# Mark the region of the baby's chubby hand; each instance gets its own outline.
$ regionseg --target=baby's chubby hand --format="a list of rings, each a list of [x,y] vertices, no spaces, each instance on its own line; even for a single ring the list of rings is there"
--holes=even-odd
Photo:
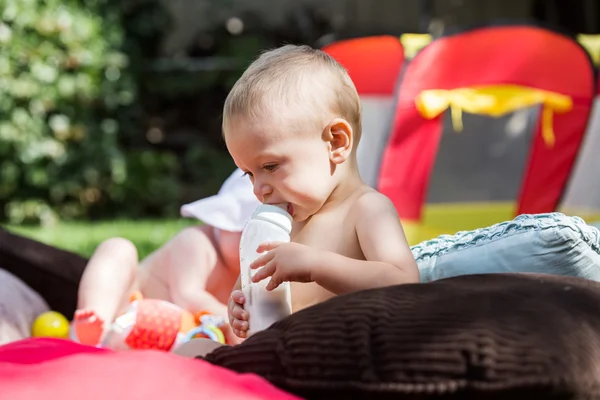
[[[322,252],[302,244],[296,243],[269,242],[260,245],[256,251],[263,254],[250,264],[250,269],[259,269],[253,276],[251,280],[255,283],[270,277],[271,278],[266,286],[266,290],[275,290],[282,282],[300,282],[305,283],[314,281],[313,276],[313,270],[323,256]]]
[[[243,307],[245,300],[242,290],[234,290],[231,294],[228,306],[229,321],[234,334],[240,338],[247,338],[247,334],[249,327],[249,313]]]

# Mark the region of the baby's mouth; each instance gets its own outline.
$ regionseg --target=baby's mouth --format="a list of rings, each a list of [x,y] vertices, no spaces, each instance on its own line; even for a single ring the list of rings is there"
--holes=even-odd
[[[294,216],[294,208],[292,204],[293,203],[288,203],[287,207],[287,211],[293,218]]]

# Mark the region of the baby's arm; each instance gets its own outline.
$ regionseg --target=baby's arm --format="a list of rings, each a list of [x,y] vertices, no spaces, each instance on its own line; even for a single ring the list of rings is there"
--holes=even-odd
[[[375,191],[362,196],[354,206],[353,210],[356,223],[355,227],[361,249],[367,261],[348,258],[333,252],[323,252],[322,257],[322,262],[313,272],[313,278],[316,283],[333,293],[340,294],[361,290],[398,284],[419,282],[419,272],[394,206],[388,198]]]
[[[218,255],[206,232],[209,228],[207,226],[186,228],[161,248],[159,253],[144,262],[157,264],[156,268],[163,268],[168,278],[167,282],[172,302],[192,313],[206,311],[223,317],[227,317],[227,306],[219,301],[214,295],[206,290],[206,284],[210,276],[215,273],[217,268],[224,268],[219,264]]]
[[[225,318],[227,314],[227,307],[214,296],[197,283],[186,280],[184,276],[173,277],[171,295],[174,303],[194,314],[200,312],[205,311]]]

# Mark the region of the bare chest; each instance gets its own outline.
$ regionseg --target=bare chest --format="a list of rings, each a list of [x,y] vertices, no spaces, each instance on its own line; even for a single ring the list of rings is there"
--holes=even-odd
[[[345,213],[341,214],[330,213],[330,214],[315,216],[305,223],[296,225],[293,230],[291,240],[321,250],[331,251],[348,257],[357,258],[362,257],[353,219]]]
[[[292,241],[304,244],[316,249],[334,252],[350,258],[360,259],[364,259],[364,255],[362,254],[356,233],[354,221],[349,216],[345,215],[341,216],[332,215],[315,216],[306,224],[294,227],[294,231],[292,235]],[[330,298],[334,297],[334,294],[326,290],[314,283],[291,283],[293,310],[295,312],[307,307],[320,303]],[[320,268],[317,264],[316,268]]]

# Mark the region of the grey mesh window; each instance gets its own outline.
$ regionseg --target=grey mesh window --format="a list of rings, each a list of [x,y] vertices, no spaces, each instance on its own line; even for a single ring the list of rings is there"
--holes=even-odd
[[[427,199],[429,203],[484,202],[490,201],[497,202],[514,201],[518,197],[524,177],[526,164],[531,150],[532,138],[538,124],[539,106],[533,106],[498,118],[462,113],[463,129],[460,133],[454,131],[449,110],[443,116],[443,131],[430,181]]]

